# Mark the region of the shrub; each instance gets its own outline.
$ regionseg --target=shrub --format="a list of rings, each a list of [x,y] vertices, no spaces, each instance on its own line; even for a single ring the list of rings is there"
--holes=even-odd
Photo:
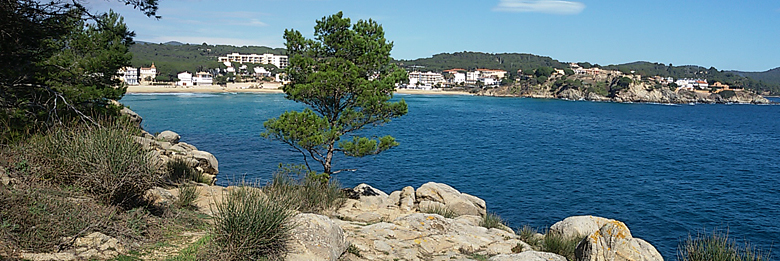
[[[710,234],[702,233],[698,233],[695,239],[689,235],[687,239],[678,245],[678,260],[685,261],[750,261],[771,260],[771,253],[763,252],[752,247],[746,242],[744,246],[740,246],[733,240],[729,238],[728,231],[724,232],[714,231]]]
[[[145,191],[153,187],[156,182],[155,173],[157,166],[151,155],[145,152],[139,144],[133,141],[127,130],[127,126],[120,123],[101,128],[74,127],[68,128],[57,128],[47,135],[34,137],[19,148],[29,159],[29,163],[37,171],[30,171],[33,179],[46,180],[52,183],[67,186],[78,186],[104,203],[118,205],[129,208],[137,205],[142,198]]]
[[[183,183],[187,181],[191,181],[199,183],[203,183],[203,174],[197,170],[191,165],[187,159],[178,157],[172,159],[166,163],[167,175],[167,179],[172,182],[179,184]]]
[[[537,247],[540,245],[541,241],[536,235],[537,235],[538,231],[534,228],[529,225],[524,225],[523,227],[519,229],[519,234],[520,240],[525,242],[531,245],[531,246],[535,246]]]
[[[179,208],[191,209],[195,208],[193,204],[197,199],[199,195],[198,192],[198,187],[194,185],[189,184],[179,187],[179,197],[177,201],[176,201],[174,205]]]
[[[437,214],[442,216],[446,218],[453,218],[457,217],[457,214],[453,211],[445,206],[433,205],[431,205],[431,206],[423,208],[420,209],[420,212],[425,213],[433,214]]]
[[[274,174],[273,179],[270,183],[263,187],[263,192],[273,201],[278,202],[291,209],[306,213],[318,213],[340,207],[345,201],[345,196],[338,181],[333,179],[324,182],[320,176],[306,170],[304,166],[298,165],[280,165],[280,169]]]
[[[559,233],[549,232],[544,235],[542,242],[541,250],[545,252],[549,252],[558,254],[567,258],[567,260],[575,260],[575,250],[577,246],[586,236],[581,236],[567,237]]]
[[[483,218],[480,222],[480,226],[490,229],[491,228],[501,228],[506,227],[506,223],[505,222],[501,217],[494,213],[488,212],[487,214],[483,216]]]
[[[219,249],[220,259],[230,260],[282,259],[288,248],[288,243],[291,237],[293,211],[263,195],[259,189],[251,187],[243,186],[229,193],[216,205],[217,211],[214,216],[213,245]]]

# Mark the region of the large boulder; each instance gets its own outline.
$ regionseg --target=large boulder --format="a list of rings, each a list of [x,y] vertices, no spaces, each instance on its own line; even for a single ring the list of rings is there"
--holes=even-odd
[[[188,155],[197,160],[198,160],[199,164],[195,167],[199,170],[204,173],[209,173],[207,174],[215,175],[219,173],[218,166],[218,162],[215,156],[208,152],[204,151],[193,150],[195,151],[190,151]]]
[[[576,260],[583,261],[663,261],[663,258],[657,250],[650,243],[638,238],[633,238],[630,231],[626,225],[619,221],[611,220],[604,225],[598,230],[588,235],[583,241],[579,243],[575,251]]]
[[[462,193],[448,185],[440,183],[429,182],[424,184],[416,190],[415,196],[418,203],[429,201],[441,203],[458,215],[475,215],[484,216],[486,213],[486,206],[485,201],[474,196]]]
[[[415,192],[414,188],[410,186],[406,186],[400,191],[399,196],[399,206],[402,211],[408,212],[413,210],[414,208],[414,204],[416,200],[415,196]]]
[[[180,139],[180,135],[172,131],[167,130],[160,133],[155,137],[159,141],[169,142],[172,144],[176,144]]]
[[[297,226],[292,230],[293,239],[291,245],[292,250],[288,254],[286,260],[294,260],[309,261],[326,260],[335,261],[345,252],[349,245],[344,234],[343,229],[325,216],[313,214],[300,214],[293,218],[293,222]]]
[[[565,219],[554,224],[550,227],[550,232],[559,234],[568,237],[584,236],[589,235],[599,230],[601,227],[609,222],[614,220],[601,217],[591,216],[572,216]]]
[[[566,261],[566,258],[560,255],[552,253],[547,252],[531,251],[525,251],[525,252],[514,254],[502,254],[494,256],[487,260],[494,261]]]
[[[126,107],[123,107],[120,111],[120,115],[128,116],[126,117],[134,124],[139,127],[142,121],[142,117],[135,112]]]

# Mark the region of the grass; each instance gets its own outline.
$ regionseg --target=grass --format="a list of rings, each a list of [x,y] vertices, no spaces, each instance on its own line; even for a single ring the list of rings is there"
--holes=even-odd
[[[541,241],[541,245],[540,249],[541,251],[554,253],[565,257],[569,260],[575,260],[575,250],[577,246],[586,236],[581,236],[567,237],[561,234],[552,232],[547,232]]]
[[[480,222],[480,226],[490,229],[491,228],[498,228],[500,229],[506,227],[506,223],[501,217],[494,213],[490,212],[488,212],[483,218]]]
[[[280,170],[274,173],[272,181],[262,188],[264,193],[273,201],[278,202],[292,210],[308,213],[322,213],[340,207],[344,203],[346,199],[339,183],[334,178],[325,184],[314,175],[306,171],[303,166],[288,165],[286,166],[280,166]]]
[[[442,217],[449,218],[453,218],[457,217],[457,214],[453,211],[445,206],[433,205],[428,207],[422,208],[421,207],[420,212],[424,213],[441,215]]]
[[[234,260],[282,259],[287,251],[293,227],[291,219],[294,215],[293,211],[267,197],[258,188],[243,186],[229,193],[216,206],[218,212],[214,214],[213,245],[219,251],[214,251],[212,257],[217,259]]]
[[[199,194],[198,193],[198,187],[194,185],[190,184],[186,184],[179,187],[179,196],[178,200],[174,204],[177,208],[195,209],[194,203],[198,198]]]
[[[77,186],[105,204],[118,205],[130,209],[143,204],[143,193],[157,183],[157,178],[154,174],[158,167],[154,158],[143,150],[141,146],[131,139],[128,123],[118,122],[108,123],[101,128],[79,126],[67,128],[56,128],[46,135],[38,135],[17,146],[14,150],[24,155],[16,162],[25,163],[29,169],[23,178],[34,179],[62,186]]]
[[[529,225],[524,225],[523,227],[519,229],[519,236],[521,240],[527,243],[532,246],[536,246],[541,244],[541,241],[535,236],[538,232],[538,230],[534,228]]]
[[[211,235],[206,235],[194,243],[185,248],[180,251],[179,255],[171,258],[166,259],[166,261],[192,261],[203,260],[198,255],[203,252],[201,251],[209,245],[212,240],[213,236]]]
[[[167,178],[170,182],[177,184],[181,184],[188,181],[192,181],[198,183],[206,183],[203,174],[194,168],[190,162],[186,158],[176,157],[166,163],[166,167],[168,175]]]
[[[695,238],[689,235],[687,239],[678,245],[678,260],[683,261],[752,261],[771,260],[771,253],[759,250],[753,247],[746,241],[744,245],[740,245],[734,240],[729,238],[728,231],[725,232],[716,230],[709,234],[699,232]]]
[[[363,257],[360,252],[360,251],[357,247],[352,244],[351,243],[348,247],[346,252],[355,255],[357,257],[361,258]]]

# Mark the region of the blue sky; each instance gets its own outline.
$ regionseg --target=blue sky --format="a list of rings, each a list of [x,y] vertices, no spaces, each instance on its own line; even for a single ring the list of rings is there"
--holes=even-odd
[[[340,11],[354,20],[372,18],[384,26],[386,38],[396,43],[392,55],[395,59],[412,59],[429,57],[436,53],[470,51],[493,53],[528,53],[550,57],[564,62],[583,61],[604,65],[641,61],[661,62],[667,64],[712,66],[723,70],[763,71],[780,66],[780,1],[770,0],[534,0],[427,1],[321,0],[160,0],[159,20],[149,18],[118,3],[104,0],[92,0],[90,6],[97,12],[111,8],[123,15],[130,29],[136,32],[136,40],[155,42],[178,41],[198,44],[202,43],[283,47],[283,29],[295,29],[311,37],[315,20]]]

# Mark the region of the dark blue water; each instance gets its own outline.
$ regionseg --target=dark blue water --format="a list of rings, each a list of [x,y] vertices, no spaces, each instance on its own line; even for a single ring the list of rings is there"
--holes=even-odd
[[[526,224],[536,227],[545,227],[572,215],[594,215],[617,219],[626,223],[634,235],[650,242],[669,260],[675,259],[678,242],[689,234],[706,229],[728,229],[732,237],[780,255],[780,106],[732,105],[673,105],[627,104],[462,96],[419,96],[397,95],[409,103],[409,114],[371,132],[379,135],[392,134],[402,145],[377,156],[358,159],[337,159],[335,168],[358,168],[358,172],[338,174],[338,179],[348,188],[364,182],[388,192],[432,181],[446,183],[461,191],[486,200],[489,211],[496,212],[516,228]],[[214,154],[220,162],[220,181],[250,179],[268,180],[280,162],[302,163],[302,158],[283,144],[262,139],[259,135],[264,121],[287,110],[300,110],[302,106],[286,100],[282,94],[180,94],[176,95],[128,95],[121,101],[144,117],[143,126],[151,133],[172,130],[182,135],[182,140]]]

